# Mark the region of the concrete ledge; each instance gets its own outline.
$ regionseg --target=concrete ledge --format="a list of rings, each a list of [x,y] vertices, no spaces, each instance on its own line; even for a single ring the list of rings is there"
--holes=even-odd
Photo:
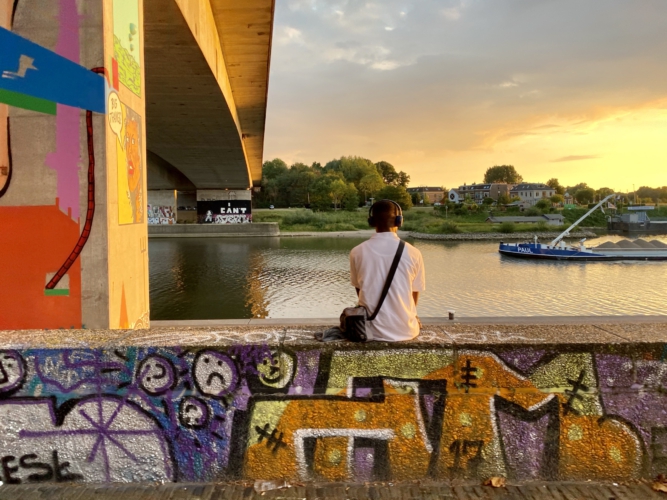
[[[163,225],[148,225],[148,237],[153,238],[186,237],[241,237],[264,236],[279,236],[280,234],[278,223],[270,222],[265,223],[237,224],[185,224]]]
[[[532,316],[510,317],[457,317],[451,321],[445,317],[420,317],[423,325],[479,324],[484,325],[511,324],[536,325],[591,324],[630,324],[667,323],[667,316],[647,315],[623,316]],[[338,324],[339,318],[302,318],[234,319],[208,320],[151,320],[151,326],[159,328],[168,327],[200,327],[233,326],[256,325],[254,326],[301,325],[324,325],[333,326]]]
[[[29,483],[58,474],[58,481],[111,482],[175,481],[197,483],[238,480],[340,481],[475,480],[501,475],[516,481],[631,481],[663,473],[667,451],[667,320],[635,321],[546,324],[427,323],[417,340],[401,343],[318,343],[312,335],[331,323],[326,317],[321,324],[261,324],[166,327],[135,331],[74,330],[1,332],[0,375],[0,448],[3,454],[3,478]]]

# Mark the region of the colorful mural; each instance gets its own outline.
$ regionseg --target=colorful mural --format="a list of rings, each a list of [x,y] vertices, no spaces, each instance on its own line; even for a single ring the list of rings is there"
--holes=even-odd
[[[124,85],[119,87],[114,47],[112,20],[120,19],[127,33],[121,44],[137,62],[141,59],[140,0],[95,2],[21,0],[0,2],[0,109],[0,262],[10,263],[0,269],[0,301],[4,306],[0,314],[0,329],[108,327],[148,325],[147,260],[145,190],[145,132],[143,124],[144,103],[132,84],[141,81],[141,65],[122,77]],[[115,105],[105,129],[105,115],[108,103]],[[121,304],[121,291],[128,293],[126,303]],[[123,71],[129,66],[125,58],[120,58]],[[82,275],[82,270],[95,277],[94,281]],[[103,60],[105,67],[93,67]],[[27,111],[16,112],[18,106]]]
[[[121,83],[138,96],[141,96],[141,59],[142,49],[140,45],[140,36],[139,5],[137,0],[113,0],[113,28],[114,44],[113,75],[114,88],[118,89],[117,81]]]
[[[90,235],[95,207],[93,129],[92,111],[105,112],[105,86],[102,68],[90,69],[80,66],[79,39],[80,17],[75,0],[60,0],[49,5],[56,19],[53,51],[36,44],[6,28],[22,29],[20,25],[11,25],[12,17],[4,15],[0,32],[0,43],[5,49],[0,56],[0,101],[40,113],[24,118],[10,117],[9,106],[2,106],[3,121],[0,154],[0,195],[4,195],[0,209],[0,261],[13,263],[0,272],[0,287],[7,293],[3,295],[3,312],[0,316],[0,328],[72,328],[81,326],[81,267],[78,259]],[[87,181],[85,218],[82,222],[80,184],[82,144],[88,148],[86,169],[83,175]],[[25,2],[13,2],[12,13],[16,19],[21,19],[34,8]],[[24,182],[14,192],[8,189],[20,169]],[[32,176],[39,180],[26,187],[25,179]],[[78,108],[85,109],[85,128],[81,126],[82,111]],[[27,203],[35,195],[42,203]],[[29,141],[25,140],[25,131],[33,133]],[[31,120],[31,127],[26,130],[24,120]],[[49,149],[49,142],[54,135],[53,149]],[[15,157],[22,158],[21,164],[15,165]],[[20,134],[10,135],[16,129]],[[49,175],[49,168],[56,175]]]
[[[145,223],[145,213],[144,180],[142,120],[140,116],[123,103],[115,92],[111,92],[108,99],[108,117],[109,125],[116,138],[117,179],[118,195],[119,224]]]
[[[8,483],[54,481],[209,481],[235,478],[340,481],[404,480],[424,478],[485,478],[496,475],[518,480],[629,480],[667,471],[667,371],[661,358],[662,346],[628,348],[624,353],[601,347],[596,351],[565,348],[498,348],[491,351],[412,347],[373,349],[324,349],[317,346],[271,347],[259,344],[242,344],[226,347],[187,349],[183,348],[129,347],[114,349],[34,349],[0,351],[0,445],[6,458],[3,481]]]

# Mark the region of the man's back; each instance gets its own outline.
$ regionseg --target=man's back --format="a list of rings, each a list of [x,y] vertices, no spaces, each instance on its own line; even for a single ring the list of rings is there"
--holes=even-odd
[[[367,323],[367,332],[369,339],[391,341],[409,340],[419,335],[419,325],[413,293],[425,290],[425,276],[422,256],[420,251],[406,242],[405,248],[387,296],[377,317],[372,321]],[[373,313],[378,303],[400,240],[395,232],[377,232],[368,240],[352,249],[350,256],[351,281],[353,286],[359,290],[359,303],[367,308],[369,315]]]

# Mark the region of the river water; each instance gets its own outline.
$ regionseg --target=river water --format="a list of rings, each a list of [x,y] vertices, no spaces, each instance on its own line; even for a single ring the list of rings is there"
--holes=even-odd
[[[312,318],[337,317],[344,308],[355,304],[356,294],[349,282],[348,251],[363,240],[351,237],[339,238],[292,237],[288,238],[197,238],[151,239],[149,245],[151,318],[157,320],[181,319],[278,318]],[[444,317],[449,309],[455,309],[457,317],[502,316],[653,315],[667,313],[667,262],[640,262],[588,263],[532,261],[499,256],[497,242],[456,242],[408,240],[423,253],[427,276],[427,290],[421,294],[418,310],[421,317]],[[621,238],[609,236],[595,240],[596,244]]]

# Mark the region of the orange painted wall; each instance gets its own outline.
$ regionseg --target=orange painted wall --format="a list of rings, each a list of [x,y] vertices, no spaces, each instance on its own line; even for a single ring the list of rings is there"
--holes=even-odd
[[[45,289],[47,273],[55,273],[69,255],[79,236],[79,225],[55,205],[49,206],[12,206],[0,207],[0,265],[2,269],[0,276],[0,329],[63,328],[81,328],[81,271],[78,259],[69,270],[69,295],[45,296]]]

